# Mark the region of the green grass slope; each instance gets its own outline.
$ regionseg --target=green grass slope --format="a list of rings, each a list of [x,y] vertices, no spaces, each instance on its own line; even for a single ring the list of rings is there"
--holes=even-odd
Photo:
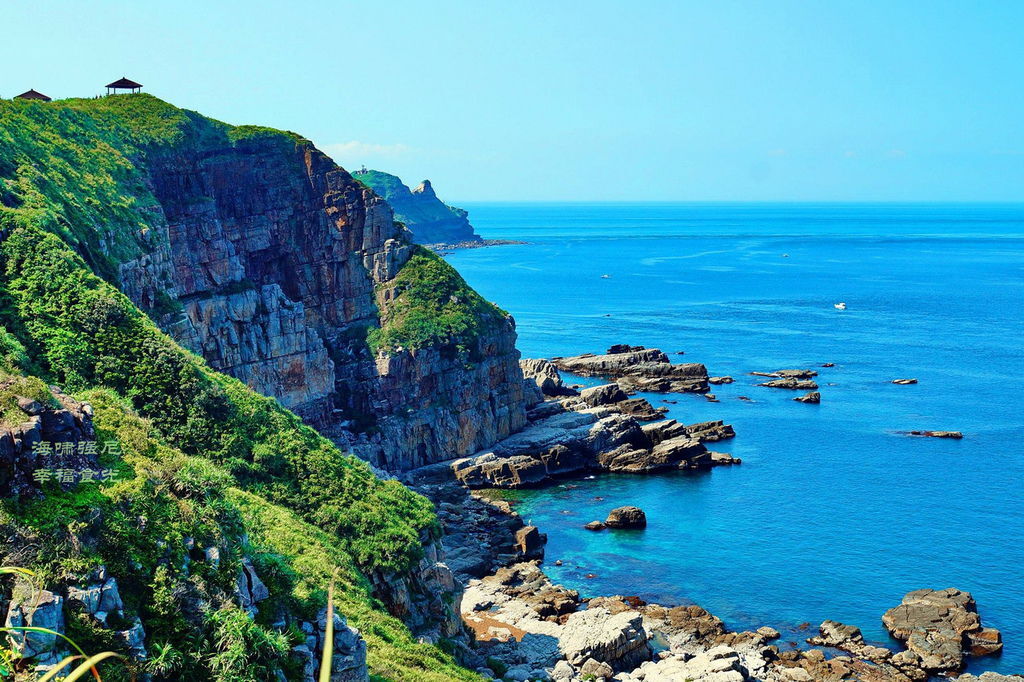
[[[238,566],[227,560],[220,571],[194,578],[176,574],[183,537],[203,538],[235,547],[233,561],[251,549],[277,600],[301,612],[322,603],[332,569],[342,568],[341,612],[367,636],[372,671],[383,679],[416,680],[478,679],[437,648],[415,643],[408,631],[371,598],[365,571],[405,571],[421,557],[421,540],[439,533],[430,503],[396,482],[377,479],[365,464],[341,451],[271,399],[256,394],[238,381],[210,369],[202,360],[178,346],[111,284],[118,263],[143,252],[159,217],[140,168],[147,155],[175,145],[240,144],[253,137],[267,137],[286,147],[305,143],[296,135],[262,128],[227,126],[144,95],[48,103],[0,101],[0,348],[6,371],[26,380],[32,374],[96,405],[98,427],[123,443],[124,458],[108,463],[127,472],[128,480],[64,493],[52,488],[41,501],[4,500],[2,523],[40,544],[33,566],[49,580],[69,580],[104,562],[126,585],[129,608],[143,617],[152,641],[183,654],[185,679],[246,680],[242,668],[257,676],[278,665],[294,676],[281,655],[290,635],[271,632],[267,623],[240,624],[236,614],[208,615],[200,626],[183,618],[175,602],[192,589],[211,597],[211,604],[229,590]],[[76,633],[95,646],[111,645],[104,630]],[[137,529],[140,516],[148,519],[145,533]],[[246,531],[253,547],[241,546]]]

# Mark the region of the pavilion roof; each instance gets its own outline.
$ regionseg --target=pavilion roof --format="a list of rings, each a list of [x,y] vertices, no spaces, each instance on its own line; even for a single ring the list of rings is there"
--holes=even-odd
[[[107,85],[106,87],[109,88],[128,89],[141,88],[142,85],[123,76],[122,78]]]
[[[16,96],[16,98],[32,100],[45,101],[51,101],[50,97],[33,89],[27,91]]]

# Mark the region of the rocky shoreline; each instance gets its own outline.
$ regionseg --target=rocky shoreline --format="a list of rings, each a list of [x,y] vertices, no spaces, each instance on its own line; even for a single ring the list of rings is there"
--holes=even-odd
[[[468,583],[461,605],[464,620],[475,636],[482,675],[509,680],[613,680],[620,682],[742,682],[750,680],[769,682],[806,682],[816,680],[861,680],[873,682],[922,682],[935,674],[953,675],[962,669],[964,654],[983,655],[999,651],[999,632],[981,626],[970,594],[953,589],[916,591],[907,595],[902,604],[886,613],[883,620],[894,636],[907,640],[907,649],[898,652],[866,642],[858,628],[833,621],[822,622],[816,635],[805,640],[812,648],[802,649],[778,643],[780,632],[768,626],[741,632],[730,631],[720,619],[697,605],[664,606],[621,595],[584,599],[576,591],[552,583],[536,561],[515,564]],[[981,679],[997,682],[1018,682],[1024,678],[986,673]],[[967,675],[957,678],[965,682],[977,678]]]
[[[451,243],[436,243],[424,244],[422,245],[442,255],[460,249],[473,249],[493,246],[512,245],[525,245],[530,243],[522,240],[496,239],[478,239],[476,240],[469,240]]]
[[[646,473],[741,463],[730,455],[708,451],[706,444],[734,437],[733,427],[718,421],[685,425],[633,395],[637,390],[707,393],[710,384],[731,383],[731,377],[708,377],[706,368],[698,363],[673,364],[661,350],[621,345],[602,355],[588,354],[566,358],[520,360],[530,398],[527,427],[483,452],[407,472],[406,481],[437,503],[447,563],[464,589],[459,609],[471,636],[471,645],[460,652],[465,663],[491,679],[642,682],[789,682],[859,680],[867,682],[922,682],[937,675],[953,677],[962,671],[967,657],[998,653],[1003,646],[1000,632],[982,625],[972,595],[954,588],[913,591],[882,617],[885,626],[904,647],[900,652],[865,640],[859,628],[826,619],[802,649],[794,642],[778,643],[779,631],[767,626],[751,631],[731,632],[718,617],[695,605],[664,606],[623,595],[583,598],[578,592],[553,583],[543,571],[545,535],[538,528],[525,524],[511,504],[485,489],[542,486],[593,472]],[[630,506],[613,509],[606,520],[587,523],[587,529],[622,528],[641,533],[647,522],[642,510]],[[812,369],[751,373],[770,379],[762,386],[805,390],[818,373]],[[583,376],[614,378],[616,382],[588,388],[568,386],[559,369]],[[1023,682],[1024,678],[988,673],[955,677],[962,682]],[[794,400],[818,403],[821,394],[813,391]]]

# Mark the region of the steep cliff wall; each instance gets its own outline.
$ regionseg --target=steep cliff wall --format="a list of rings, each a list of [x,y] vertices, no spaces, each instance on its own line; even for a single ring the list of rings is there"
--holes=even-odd
[[[109,648],[139,659],[144,645],[175,646],[177,663],[153,679],[228,679],[215,671],[248,670],[252,679],[312,679],[328,585],[336,578],[335,606],[365,633],[367,669],[379,678],[433,681],[480,679],[437,647],[417,642],[459,633],[458,592],[438,550],[439,527],[430,502],[340,450],[280,405],[219,372],[165,334],[113,282],[180,338],[247,379],[280,388],[284,398],[335,424],[335,380],[341,370],[370,377],[351,391],[373,409],[381,379],[369,343],[388,357],[436,350],[445,368],[465,366],[488,338],[512,333],[510,321],[488,305],[488,324],[465,324],[466,306],[450,300],[441,306],[459,327],[418,325],[422,305],[441,302],[411,295],[410,265],[423,257],[403,240],[385,205],[296,136],[269,130],[226,126],[143,95],[46,103],[0,100],[0,487],[1,564],[34,570],[47,595],[47,623],[66,622],[69,634],[91,652]],[[134,622],[104,622],[96,608],[71,608],[72,592],[107,590],[106,569],[112,570]],[[0,584],[0,620],[38,623],[12,600],[10,579]],[[35,651],[11,635],[0,643],[0,657],[47,659],[54,649]],[[335,650],[365,676],[358,641],[335,639]],[[340,330],[359,352],[338,358],[329,331]],[[228,630],[246,641],[226,652],[220,644]],[[307,634],[306,644],[293,647],[297,631]],[[308,376],[317,370],[327,378],[319,385]],[[457,274],[443,274],[461,292]]]
[[[522,427],[525,417],[513,321],[503,314],[466,344],[457,328],[414,347],[396,346],[372,352],[366,336],[380,326],[379,311],[396,292],[394,283],[414,252],[407,231],[394,220],[390,206],[303,139],[259,130],[244,136],[226,134],[218,123],[193,118],[181,143],[145,150],[144,177],[156,201],[156,231],[143,254],[120,264],[119,285],[137,304],[150,311],[175,339],[206,358],[214,368],[236,376],[260,392],[275,397],[306,420],[376,464],[396,471],[473,452]]]
[[[355,173],[356,179],[368,186],[385,199],[393,209],[397,218],[411,230],[415,242],[422,244],[451,244],[482,241],[468,221],[468,214],[465,210],[447,205],[438,198],[430,181],[426,180],[412,190],[398,177],[378,170],[362,170]]]

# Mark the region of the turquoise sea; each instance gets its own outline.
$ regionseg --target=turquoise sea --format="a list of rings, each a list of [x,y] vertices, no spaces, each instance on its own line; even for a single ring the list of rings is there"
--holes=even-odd
[[[953,586],[973,592],[985,624],[1002,629],[1006,646],[1001,657],[975,660],[969,669],[1024,673],[1024,295],[1024,205],[762,204],[466,204],[483,237],[526,240],[530,244],[457,251],[448,258],[475,288],[515,316],[525,358],[602,351],[615,342],[686,352],[674,360],[704,362],[713,375],[732,375],[737,383],[713,388],[721,403],[690,395],[644,395],[685,423],[720,418],[734,425],[738,436],[712,448],[742,457],[743,465],[695,475],[604,476],[520,494],[519,511],[549,536],[547,569],[554,579],[590,595],[625,593],[664,603],[698,602],[736,628],[772,624],[790,641],[809,636],[797,626],[829,618],[860,626],[869,640],[890,643],[879,617],[913,588]],[[830,362],[836,367],[820,369],[821,405],[796,403],[792,392],[758,387],[751,371],[812,367]],[[647,531],[590,533],[581,525],[624,503],[641,506],[649,517]],[[949,429],[966,433],[962,441],[907,437],[902,430]],[[917,386],[894,386],[892,378],[917,377]]]

